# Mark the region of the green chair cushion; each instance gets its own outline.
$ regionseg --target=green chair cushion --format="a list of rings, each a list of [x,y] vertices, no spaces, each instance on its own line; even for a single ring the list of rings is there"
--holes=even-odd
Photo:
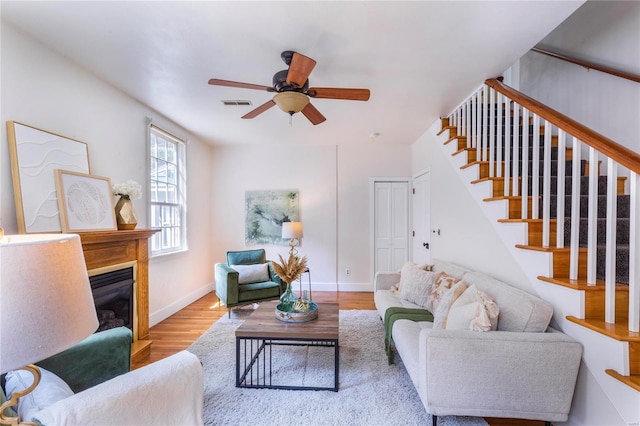
[[[264,249],[254,249],[256,250],[233,251],[227,251],[227,265],[246,265],[262,263],[266,263],[266,253]]]

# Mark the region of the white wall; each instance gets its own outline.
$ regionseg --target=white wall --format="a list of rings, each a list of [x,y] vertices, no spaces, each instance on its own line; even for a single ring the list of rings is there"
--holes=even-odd
[[[298,249],[299,255],[307,256],[310,270],[314,282],[335,286],[336,206],[336,189],[335,146],[290,146],[266,144],[259,145],[213,148],[211,173],[212,187],[211,207],[213,228],[212,232],[213,250],[210,268],[217,262],[226,262],[226,251],[231,250],[242,250],[252,248],[265,248],[269,259],[278,260],[278,253],[285,257],[289,249],[288,245],[245,246],[245,192],[249,190],[299,190],[299,209],[304,235]]]
[[[468,190],[439,146],[441,142],[437,140],[432,131],[427,131],[413,144],[412,169],[414,174],[426,169],[430,169],[430,195],[431,229],[440,229],[440,235],[432,235],[430,244],[431,250],[431,258],[450,261],[474,270],[480,271],[509,283],[530,293],[535,293],[533,287],[496,232],[484,213],[470,195]]]
[[[301,141],[300,145],[288,146],[260,145],[229,147],[214,147],[213,152],[212,183],[213,262],[224,262],[226,250],[246,250],[244,226],[244,199],[246,190],[266,190],[297,189],[299,193],[300,219],[303,223],[304,233],[299,253],[307,256],[314,290],[371,291],[369,269],[369,176],[408,176],[410,171],[410,146],[385,145],[381,144],[306,145]],[[266,245],[267,257],[273,259],[288,252],[288,246]],[[349,277],[344,273],[346,268],[352,269]]]
[[[576,65],[534,52],[529,52],[520,61],[520,90],[533,98],[542,102],[636,152],[640,152],[640,84]],[[543,40],[539,44],[546,49],[640,75],[640,2],[614,1],[590,1],[585,4]]]
[[[199,194],[210,194],[210,182],[201,176],[207,176],[210,165],[210,148],[178,126],[54,52],[24,36],[3,21],[1,37],[1,118],[3,123],[13,120],[88,143],[91,173],[109,177],[114,184],[131,179],[140,182],[146,195],[147,174],[146,121],[148,116],[157,125],[177,135],[192,140],[187,149],[188,174],[189,226],[189,252],[150,261],[150,308],[152,325],[184,306],[211,288],[212,272],[207,266],[210,258],[210,206],[207,195],[204,200]],[[0,155],[0,186],[1,190],[0,223],[7,233],[17,233],[17,226],[6,131],[2,131]],[[134,202],[139,216],[139,227],[146,228],[148,211],[144,198]]]

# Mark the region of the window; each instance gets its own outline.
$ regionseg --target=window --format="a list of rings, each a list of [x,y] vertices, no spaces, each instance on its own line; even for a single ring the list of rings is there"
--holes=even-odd
[[[161,230],[151,237],[151,256],[187,250],[186,229],[186,184],[185,143],[181,140],[152,125],[150,129],[150,217],[151,228]]]

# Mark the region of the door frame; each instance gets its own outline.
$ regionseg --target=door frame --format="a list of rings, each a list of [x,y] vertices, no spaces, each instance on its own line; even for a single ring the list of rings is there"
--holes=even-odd
[[[411,237],[412,221],[412,201],[410,196],[413,188],[412,177],[408,176],[402,176],[388,177],[378,176],[369,178],[370,202],[370,233],[369,238],[370,244],[370,279],[372,286],[372,291],[375,278],[375,186],[376,182],[406,182],[409,193],[407,199],[407,231],[406,229],[408,245],[407,253],[408,259],[412,259],[412,245],[410,235]]]
[[[421,176],[428,175],[427,201],[428,208],[429,222],[430,227],[427,231],[429,238],[429,243],[431,247],[432,242],[430,237],[432,232],[431,221],[431,206],[430,202],[431,198],[431,172],[430,168],[425,168],[415,173],[412,178],[412,193],[415,195],[413,183],[416,179],[420,178]],[[412,230],[415,230],[415,220],[413,206],[413,198],[412,196],[411,215],[411,222]],[[411,248],[411,259],[413,259],[413,252],[414,242],[412,239]]]

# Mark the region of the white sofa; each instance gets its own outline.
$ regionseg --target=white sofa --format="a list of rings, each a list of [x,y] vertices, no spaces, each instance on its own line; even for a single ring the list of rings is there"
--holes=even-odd
[[[437,424],[437,416],[456,415],[529,419],[550,422],[567,420],[570,409],[582,354],[582,345],[565,334],[548,327],[553,311],[551,305],[541,299],[482,273],[469,271],[454,264],[435,260],[433,270],[459,278],[492,297],[499,309],[497,330],[484,332],[461,330],[433,329],[432,322],[416,322],[404,319],[397,320],[393,325],[392,338],[395,350],[401,358],[426,409]],[[389,289],[400,281],[400,273],[378,273],[375,278],[374,301],[383,321],[386,309],[392,306],[414,308],[422,307],[402,299],[398,293]]]

